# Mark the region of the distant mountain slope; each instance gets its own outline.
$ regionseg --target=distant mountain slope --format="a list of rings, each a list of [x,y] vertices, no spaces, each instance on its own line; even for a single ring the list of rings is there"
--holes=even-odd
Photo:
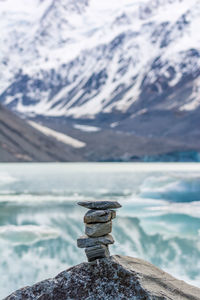
[[[73,137],[84,142],[86,146],[79,149],[80,152],[86,161],[162,161],[200,161],[200,139],[188,140],[183,136],[178,139],[160,135],[161,136],[155,136],[137,135],[137,133],[130,133],[125,131],[113,130],[104,126],[104,128],[77,124],[77,121],[73,123],[73,122],[66,118],[42,118],[42,122],[48,127]],[[37,119],[40,123],[40,118]],[[100,119],[100,124],[102,124]]]
[[[46,126],[39,124],[40,120],[31,121],[30,124],[25,120],[23,120],[0,105],[0,162],[40,162],[63,161],[143,161],[199,161],[200,144],[198,140],[195,144],[198,151],[192,151],[194,148],[194,144],[181,142],[177,140],[171,140],[165,137],[150,137],[140,136],[119,131],[114,131],[109,128],[100,129],[97,127],[82,125],[73,126],[67,119],[60,120],[54,119],[43,119],[43,122]]]
[[[83,0],[49,0],[45,1],[31,0],[29,9],[26,5],[11,7],[12,0],[0,1],[0,28],[2,32],[0,39],[1,52],[0,57],[0,101],[10,109],[28,119],[36,119],[52,128],[56,127],[58,131],[72,132],[79,139],[82,135],[79,125],[98,127],[99,131],[93,138],[90,134],[91,145],[98,160],[106,159],[108,149],[115,147],[120,150],[117,156],[130,158],[135,155],[135,146],[128,147],[137,136],[137,149],[142,149],[138,156],[146,155],[170,153],[174,151],[199,151],[200,145],[200,39],[198,29],[200,25],[200,2],[196,0],[154,0],[131,1]],[[127,144],[124,148],[115,140],[119,135],[125,139]],[[105,150],[98,158],[97,136],[103,137],[98,149]],[[81,155],[89,157],[91,152],[85,153],[90,143],[80,151]],[[152,142],[151,147],[147,146],[144,152],[143,140]],[[110,134],[112,137],[109,142],[105,142]],[[22,5],[25,0],[15,0]],[[63,128],[63,119],[67,125]],[[158,145],[162,139],[162,146]],[[110,144],[110,148],[106,148]]]
[[[82,160],[80,155],[78,154],[78,150],[59,142],[54,138],[49,137],[43,134],[39,131],[30,126],[26,121],[20,119],[12,113],[6,109],[0,106],[0,162],[11,162],[26,161],[30,162],[37,161],[71,161]]]

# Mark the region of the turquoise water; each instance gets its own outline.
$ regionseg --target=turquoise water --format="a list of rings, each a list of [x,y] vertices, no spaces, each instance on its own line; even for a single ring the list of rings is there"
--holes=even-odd
[[[118,200],[123,206],[117,213],[117,218],[113,222],[113,233],[116,243],[110,247],[111,254],[120,254],[139,257],[149,261],[181,279],[200,287],[200,164],[168,164],[157,163],[141,164],[122,163],[84,164],[0,164],[0,299],[22,286],[29,285],[46,278],[54,276],[59,272],[71,266],[86,260],[84,250],[76,248],[76,239],[84,233],[83,216],[86,210],[76,205],[77,200],[110,199]]]

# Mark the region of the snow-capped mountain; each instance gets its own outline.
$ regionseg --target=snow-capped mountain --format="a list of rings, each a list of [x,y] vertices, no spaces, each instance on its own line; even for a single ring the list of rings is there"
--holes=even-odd
[[[194,139],[200,134],[197,129],[200,109],[200,36],[198,30],[200,23],[200,2],[196,0],[145,0],[141,1],[133,0],[116,1],[112,0],[16,0],[16,6],[12,8],[12,0],[0,1],[0,29],[2,33],[0,39],[1,52],[0,57],[0,73],[1,77],[0,86],[0,101],[13,110],[27,118],[32,118],[40,116],[62,118],[78,123],[91,124],[97,126],[144,136],[165,136],[171,139],[190,134]],[[196,120],[195,126],[191,125],[192,118]]]

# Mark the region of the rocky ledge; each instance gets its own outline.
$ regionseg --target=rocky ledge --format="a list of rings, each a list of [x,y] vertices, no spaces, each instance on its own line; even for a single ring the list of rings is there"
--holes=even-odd
[[[109,258],[104,258],[88,263],[82,263],[67,270],[61,273],[53,279],[49,279],[36,284],[31,287],[26,287],[17,291],[11,295],[3,300],[75,300],[81,299],[94,300],[121,300],[119,299],[139,300],[200,300],[200,289],[194,287],[174,278],[168,274],[149,263],[139,259],[123,256],[116,255]]]

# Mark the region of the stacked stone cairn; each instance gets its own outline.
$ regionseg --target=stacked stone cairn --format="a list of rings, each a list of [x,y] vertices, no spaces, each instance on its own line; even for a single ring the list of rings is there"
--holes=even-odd
[[[85,252],[89,262],[102,258],[106,258],[110,256],[108,245],[114,243],[114,240],[111,234],[112,228],[112,221],[116,216],[116,212],[114,209],[120,208],[122,206],[116,201],[85,201],[83,202],[78,202],[78,205],[82,206],[89,209],[84,217],[85,229],[85,234],[87,235],[81,237],[77,239],[77,246],[80,248],[85,248]]]

